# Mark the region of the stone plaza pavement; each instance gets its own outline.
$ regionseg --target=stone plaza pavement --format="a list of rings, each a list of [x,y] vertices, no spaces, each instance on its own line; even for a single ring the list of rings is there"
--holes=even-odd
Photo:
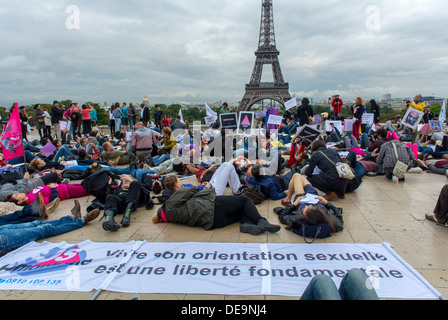
[[[334,201],[335,206],[343,208],[345,227],[344,231],[324,240],[317,240],[317,243],[354,243],[377,244],[385,242],[390,243],[395,251],[445,297],[448,297],[448,228],[424,220],[425,213],[432,213],[442,187],[448,182],[445,176],[423,172],[408,174],[405,183],[395,183],[388,180],[383,176],[373,177],[365,177],[361,187],[355,192],[347,195],[344,200],[338,199]],[[114,233],[104,231],[98,219],[83,229],[41,241],[78,243],[88,240],[95,242],[126,242],[134,240],[145,240],[149,242],[158,242],[265,243],[291,243],[304,244],[304,239],[281,226],[282,230],[276,234],[266,234],[255,236],[240,233],[238,224],[212,231],[205,231],[201,228],[194,228],[173,224],[153,224],[151,220],[157,208],[147,211],[143,208],[133,214],[131,227],[123,228]],[[90,300],[95,293],[26,291],[1,291],[0,299],[49,300]],[[202,295],[170,294],[139,294],[142,300],[239,300],[298,299],[293,297]],[[279,201],[265,200],[262,204],[257,206],[261,214],[272,223],[280,224],[278,218],[273,209],[282,205]],[[59,208],[48,219],[55,220],[67,215],[73,206],[73,200],[62,201]],[[97,300],[130,299],[130,295],[111,292],[102,292],[98,295]],[[84,213],[93,197],[79,198]],[[182,182],[197,184],[194,177]],[[230,189],[225,193],[230,195]]]

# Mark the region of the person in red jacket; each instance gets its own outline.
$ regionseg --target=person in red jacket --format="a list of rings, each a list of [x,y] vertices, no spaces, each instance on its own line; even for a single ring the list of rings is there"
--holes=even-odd
[[[335,120],[341,120],[342,114],[342,108],[344,104],[342,100],[339,95],[335,95],[333,98],[332,104],[334,116]]]
[[[164,115],[164,118],[162,119],[162,123],[164,127],[170,127],[171,121],[171,119],[166,116],[168,115]]]

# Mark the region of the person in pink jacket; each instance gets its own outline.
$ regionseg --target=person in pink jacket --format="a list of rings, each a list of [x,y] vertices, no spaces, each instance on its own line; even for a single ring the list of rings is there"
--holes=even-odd
[[[21,193],[12,194],[4,201],[16,203],[18,205],[23,206],[32,204],[36,199],[40,192],[43,196],[45,205],[47,205],[53,201],[58,197],[61,201],[65,200],[84,197],[89,195],[85,189],[79,184],[72,184],[68,185],[64,184],[50,184],[46,186],[37,187],[27,194]]]

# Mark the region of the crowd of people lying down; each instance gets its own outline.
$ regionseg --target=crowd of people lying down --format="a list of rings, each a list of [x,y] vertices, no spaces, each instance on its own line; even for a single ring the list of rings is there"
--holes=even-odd
[[[272,131],[260,128],[258,137],[222,129],[215,123],[197,137],[179,118],[168,126],[154,128],[137,121],[129,134],[119,132],[109,135],[93,127],[85,134],[71,136],[68,131],[64,142],[51,135],[43,135],[39,141],[24,141],[25,156],[1,163],[3,172],[0,191],[3,214],[0,218],[0,233],[8,240],[1,244],[0,250],[4,254],[32,241],[72,231],[83,227],[101,216],[102,228],[108,232],[117,232],[120,228],[130,226],[133,214],[153,213],[153,223],[174,223],[211,230],[239,223],[241,232],[256,235],[279,232],[282,224],[289,230],[306,237],[322,238],[343,230],[344,223],[342,209],[335,206],[332,200],[339,199],[361,187],[365,176],[383,176],[398,183],[405,183],[405,175],[396,176],[397,161],[404,164],[407,171],[424,171],[428,174],[446,174],[448,166],[448,141],[446,133],[417,134],[394,119],[382,126],[378,124],[360,127],[360,132],[341,132],[334,126],[311,143],[290,131],[294,121],[294,115],[287,115],[278,130]],[[282,202],[274,211],[278,216],[280,224],[271,222],[261,215],[257,206],[268,199]],[[448,189],[441,196],[433,215],[427,215],[427,219],[442,224],[446,223]],[[74,200],[74,207],[66,217],[53,221],[48,216],[58,208],[61,201]],[[92,201],[84,210],[77,199],[89,196]],[[50,144],[55,148],[51,154],[44,154],[41,150]],[[341,175],[340,164],[350,168],[348,176]],[[194,178],[195,184],[184,183],[186,178]]]

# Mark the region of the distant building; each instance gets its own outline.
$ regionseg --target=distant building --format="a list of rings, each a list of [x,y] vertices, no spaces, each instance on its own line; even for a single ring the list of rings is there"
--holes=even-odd
[[[143,100],[142,104],[146,106],[150,106],[149,101],[146,95]]]

